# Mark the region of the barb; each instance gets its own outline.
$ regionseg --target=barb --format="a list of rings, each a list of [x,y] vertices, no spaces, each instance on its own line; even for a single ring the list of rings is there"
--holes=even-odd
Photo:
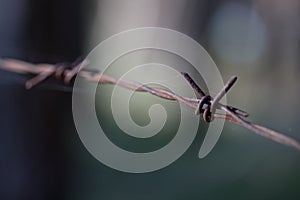
[[[181,73],[184,77],[189,83],[191,86],[199,96],[200,98],[205,96],[205,94],[201,89],[190,76],[189,74],[185,72],[181,72]]]
[[[70,65],[62,64],[50,65],[52,64],[33,64],[18,60],[12,59],[0,59],[0,68],[11,72],[25,74],[32,74],[36,76],[26,82],[24,87],[30,89],[50,77],[54,77],[58,79],[63,80],[64,84],[69,84],[74,77],[78,76],[87,80],[88,81],[104,84],[113,84],[132,90],[140,92],[146,92],[161,98],[173,101],[178,101],[195,110],[195,114],[202,114],[205,121],[210,122],[216,118],[228,120],[246,128],[253,132],[266,138],[274,141],[294,148],[300,151],[300,143],[294,139],[283,134],[257,124],[245,120],[241,117],[248,117],[248,113],[232,106],[224,105],[219,102],[223,96],[224,96],[237,80],[237,77],[232,77],[218,94],[215,98],[205,94],[201,89],[189,75],[188,73],[182,72],[184,77],[199,96],[199,98],[191,98],[182,96],[165,89],[147,86],[140,83],[127,80],[119,80],[104,74],[92,72],[87,70],[79,70],[88,64],[88,60],[81,60]],[[224,110],[226,114],[215,113],[216,109]]]

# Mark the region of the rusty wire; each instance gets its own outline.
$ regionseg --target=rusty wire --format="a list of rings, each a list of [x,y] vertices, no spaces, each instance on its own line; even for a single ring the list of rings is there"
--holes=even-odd
[[[34,64],[14,59],[0,59],[0,68],[4,69],[11,72],[25,74],[31,74],[36,75],[31,79],[25,82],[26,89],[30,89],[50,77],[54,77],[58,79],[63,80],[64,84],[69,84],[74,77],[78,76],[87,80],[88,81],[104,84],[113,84],[132,90],[140,92],[147,92],[161,98],[174,101],[178,101],[195,110],[195,114],[202,114],[203,119],[207,122],[211,122],[216,118],[228,120],[248,129],[257,134],[274,141],[294,148],[300,151],[300,143],[294,139],[276,131],[248,121],[242,118],[248,117],[248,113],[232,106],[224,105],[219,102],[221,99],[237,80],[236,76],[231,77],[222,90],[217,95],[215,99],[210,96],[205,94],[201,89],[187,73],[183,72],[182,75],[188,82],[198,95],[198,98],[194,98],[184,97],[165,89],[154,87],[150,87],[137,82],[121,79],[117,79],[101,73],[97,73],[83,69],[84,66],[88,65],[88,61],[84,59],[78,61],[71,65],[61,64],[51,65],[53,64]],[[216,109],[223,110],[226,114],[215,113]]]

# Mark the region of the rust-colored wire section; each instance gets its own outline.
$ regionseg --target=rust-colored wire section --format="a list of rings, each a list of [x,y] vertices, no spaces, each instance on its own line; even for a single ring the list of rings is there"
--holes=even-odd
[[[63,80],[64,84],[68,84],[76,75],[89,81],[104,84],[113,84],[132,90],[140,92],[147,92],[158,97],[169,100],[181,102],[196,111],[195,114],[202,114],[204,120],[210,122],[216,118],[228,120],[246,128],[257,134],[274,141],[294,148],[300,151],[300,143],[294,139],[283,134],[257,124],[244,120],[243,117],[247,117],[248,113],[232,106],[224,105],[219,102],[221,99],[237,80],[235,76],[231,77],[224,87],[215,98],[213,98],[205,94],[201,89],[187,73],[183,72],[182,75],[188,82],[198,95],[200,98],[194,98],[184,97],[165,89],[154,87],[150,87],[137,82],[120,79],[116,79],[107,75],[93,72],[81,68],[89,64],[87,60],[82,60],[74,65],[68,66],[64,64],[58,64],[54,65],[48,64],[34,64],[14,59],[0,59],[0,68],[16,73],[29,74],[37,75],[26,82],[25,85],[26,89],[30,89],[50,77],[54,77]],[[216,109],[224,110],[226,114],[215,113]]]

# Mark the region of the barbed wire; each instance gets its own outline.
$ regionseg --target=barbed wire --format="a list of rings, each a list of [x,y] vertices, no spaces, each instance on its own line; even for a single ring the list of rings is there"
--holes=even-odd
[[[139,92],[146,92],[161,98],[173,101],[179,101],[194,110],[196,115],[201,114],[205,122],[210,122],[217,118],[233,122],[255,133],[273,141],[292,147],[300,151],[300,144],[297,140],[278,132],[263,126],[245,120],[249,115],[248,113],[232,106],[224,105],[219,102],[222,98],[234,84],[238,80],[236,76],[232,76],[215,98],[205,94],[201,89],[187,73],[182,72],[183,77],[187,80],[190,85],[195,91],[198,96],[198,98],[185,97],[163,88],[154,87],[150,87],[140,83],[128,80],[118,79],[98,72],[89,71],[83,68],[88,64],[88,60],[84,59],[79,60],[69,65],[64,63],[52,64],[34,64],[14,59],[0,59],[0,68],[11,72],[23,74],[31,74],[36,75],[31,79],[25,82],[26,89],[30,89],[50,77],[54,77],[64,82],[64,84],[69,84],[76,75],[89,81],[104,84],[113,84],[132,90]],[[216,110],[223,110],[225,114],[216,113]]]

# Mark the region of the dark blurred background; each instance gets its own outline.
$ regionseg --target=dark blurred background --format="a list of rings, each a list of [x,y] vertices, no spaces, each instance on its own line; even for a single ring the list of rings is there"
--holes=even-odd
[[[188,35],[199,42],[210,54],[221,71],[224,80],[235,73],[240,79],[228,97],[228,102],[249,111],[251,115],[250,119],[275,129],[300,140],[298,114],[300,110],[298,103],[300,96],[299,64],[300,60],[300,4],[298,0],[204,0],[103,0],[95,1],[63,0],[46,0],[42,1],[26,0],[0,0],[0,56],[20,59],[31,62],[55,63],[60,62],[71,62],[80,56],[87,55],[98,43],[114,34],[127,29],[145,26],[158,26],[177,30]],[[295,150],[269,141],[230,123],[226,123],[222,136],[213,151],[203,160],[196,158],[203,136],[198,136],[191,147],[179,160],[162,170],[145,174],[129,174],[113,170],[105,166],[92,157],[85,148],[78,137],[72,118],[72,90],[55,83],[45,83],[29,91],[24,89],[24,83],[28,76],[17,75],[0,70],[0,90],[1,94],[0,103],[0,199],[157,199],[300,199],[300,153]]]

